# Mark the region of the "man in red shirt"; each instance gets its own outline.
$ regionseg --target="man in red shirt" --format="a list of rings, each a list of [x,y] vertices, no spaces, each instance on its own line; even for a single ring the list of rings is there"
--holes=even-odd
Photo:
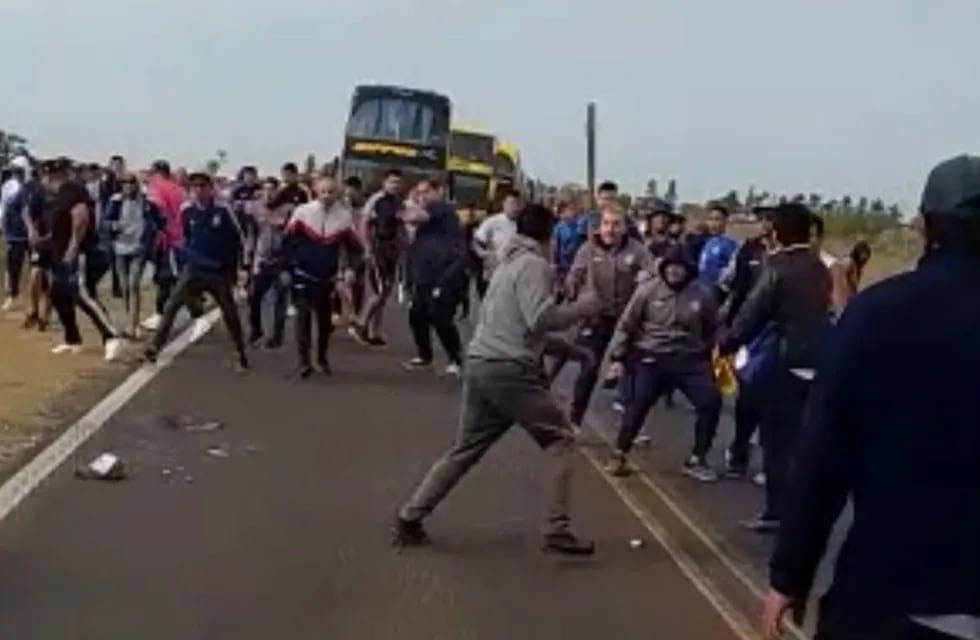
[[[152,164],[147,187],[148,197],[160,210],[166,221],[166,228],[157,240],[156,248],[154,281],[157,287],[156,313],[142,324],[145,329],[155,331],[159,325],[163,308],[171,294],[180,270],[177,261],[177,251],[183,243],[183,231],[181,215],[181,208],[186,199],[185,191],[172,174],[169,163],[165,160],[158,160]]]

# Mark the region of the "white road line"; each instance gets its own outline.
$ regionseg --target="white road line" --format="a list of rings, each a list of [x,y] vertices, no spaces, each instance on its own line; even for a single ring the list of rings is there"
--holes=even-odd
[[[155,365],[144,365],[132,373],[119,385],[72,425],[59,437],[3,484],[0,488],[0,521],[5,518],[74,452],[95,433],[165,367],[178,355],[191,345],[194,326],[193,322],[161,352]],[[216,308],[202,317],[210,330],[220,316],[220,312]]]
[[[681,506],[645,472],[637,467],[636,474],[644,485],[648,487],[676,518],[690,530],[700,541],[722,564],[752,595],[761,600],[765,597],[765,590],[742,567],[715,543],[711,536],[707,534]],[[798,640],[807,640],[803,631],[788,621],[786,627],[789,633]],[[610,437],[606,430],[591,423],[592,430],[598,434],[607,445],[611,445]]]
[[[605,473],[594,452],[580,447],[581,452],[595,470],[611,487],[620,499],[650,533],[694,586],[703,596],[741,640],[758,640],[760,636],[745,618],[714,585],[710,579],[702,572],[696,561],[683,551],[663,526],[639,502],[621,481],[615,480]]]

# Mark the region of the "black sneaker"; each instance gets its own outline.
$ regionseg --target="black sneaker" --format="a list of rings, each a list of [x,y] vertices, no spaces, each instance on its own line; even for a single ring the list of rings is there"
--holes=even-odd
[[[143,351],[143,358],[145,362],[152,364],[157,362],[158,354],[156,349],[152,347],[149,347]]]
[[[379,336],[371,337],[367,340],[368,345],[372,347],[379,348],[387,347],[388,343],[385,339]]]
[[[246,355],[243,353],[239,355],[238,360],[235,367],[237,373],[242,374],[246,373],[250,370],[250,365]]]
[[[331,376],[333,372],[328,360],[324,359],[318,361],[317,366],[318,371],[322,374],[326,376]]]
[[[392,545],[396,547],[423,546],[430,544],[431,541],[421,522],[417,521],[409,521],[399,517],[396,520],[392,530]]]
[[[569,556],[592,556],[595,552],[595,545],[593,541],[584,541],[579,539],[570,532],[546,535],[542,551],[546,553]]]
[[[34,329],[40,326],[40,319],[39,315],[35,313],[32,313],[26,316],[22,324],[22,329],[27,330]]]
[[[249,340],[249,347],[256,348],[260,346],[264,338],[264,334],[260,331],[256,331],[251,333]]]
[[[298,376],[302,379],[307,379],[311,377],[313,373],[313,368],[309,365],[302,365],[298,371]]]
[[[263,346],[264,350],[272,351],[280,349],[283,345],[282,340],[271,338],[266,340]]]
[[[748,473],[748,463],[747,456],[741,455],[734,455],[730,449],[726,451],[726,466],[725,475],[730,478],[739,479],[746,477]]]

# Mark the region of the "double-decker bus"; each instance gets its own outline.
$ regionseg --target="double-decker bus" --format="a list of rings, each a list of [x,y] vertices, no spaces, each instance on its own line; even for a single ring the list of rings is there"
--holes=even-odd
[[[498,212],[501,208],[505,194],[509,191],[516,190],[526,197],[530,195],[527,188],[521,168],[519,151],[516,145],[507,141],[498,140],[495,150],[493,168],[494,182],[492,202],[492,209]]]
[[[385,85],[364,85],[354,88],[339,169],[344,178],[356,176],[362,180],[366,189],[372,191],[380,186],[386,169],[396,168],[401,170],[409,186],[423,177],[444,173],[446,168],[451,112],[451,101],[447,96],[429,91]]]
[[[487,211],[490,203],[493,173],[495,138],[492,134],[470,127],[454,124],[451,130],[448,163],[448,181],[450,197],[464,216],[467,214],[479,216]]]

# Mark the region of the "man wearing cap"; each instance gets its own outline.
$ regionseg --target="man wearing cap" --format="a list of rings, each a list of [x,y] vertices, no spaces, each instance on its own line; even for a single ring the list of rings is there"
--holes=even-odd
[[[762,382],[764,395],[760,427],[764,453],[763,464],[766,481],[766,507],[761,515],[743,523],[745,527],[763,534],[777,531],[784,510],[787,506],[786,491],[789,468],[796,445],[804,409],[817,373],[817,359],[828,328],[830,301],[830,277],[827,269],[811,249],[809,242],[813,214],[804,204],[788,203],[773,208],[772,217],[775,240],[778,246],[769,256],[755,286],[719,343],[721,354],[727,355],[750,343],[770,325],[775,333],[771,362]]]
[[[202,294],[207,293],[212,297],[219,308],[236,350],[238,371],[246,371],[248,366],[241,323],[233,293],[243,253],[243,231],[240,222],[228,207],[215,201],[211,176],[205,173],[194,173],[189,178],[191,187],[189,203],[182,210],[184,243],[181,252],[184,265],[174,290],[164,308],[159,328],[145,354],[146,360],[153,362],[167,341],[177,313],[183,305],[194,306]],[[201,309],[192,309],[192,315],[198,315]]]
[[[802,431],[782,523],[770,567],[770,584],[763,624],[773,638],[788,610],[801,617],[831,531],[849,499],[853,507],[853,522],[833,573],[833,584],[821,602],[817,636],[821,640],[980,639],[980,378],[976,375],[980,354],[980,204],[980,157],[962,155],[938,164],[928,176],[920,205],[926,248],[916,269],[881,282],[854,297],[834,328],[813,393],[814,403]]]
[[[118,331],[114,328],[104,308],[92,296],[85,276],[91,271],[87,264],[99,250],[94,211],[94,203],[83,185],[69,178],[70,164],[66,159],[61,158],[42,164],[43,182],[53,196],[46,201],[47,209],[44,214],[50,226],[50,246],[52,265],[51,300],[64,332],[64,342],[51,351],[56,354],[81,352],[82,338],[77,321],[76,309],[82,310],[91,320],[100,334],[104,345],[106,360],[114,360],[120,353],[122,346]]]

